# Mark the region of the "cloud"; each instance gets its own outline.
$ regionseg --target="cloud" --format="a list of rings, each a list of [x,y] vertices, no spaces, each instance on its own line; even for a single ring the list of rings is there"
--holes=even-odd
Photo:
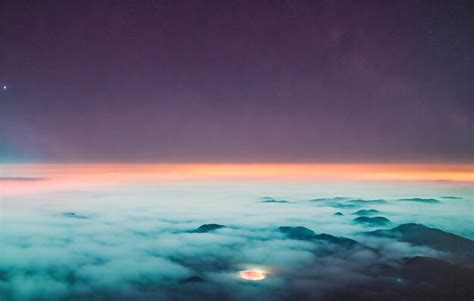
[[[195,187],[183,195],[191,187],[145,187],[133,185],[125,188],[114,188],[109,192],[99,189],[93,191],[48,193],[37,196],[9,198],[2,212],[2,234],[0,238],[0,295],[7,300],[188,300],[278,300],[318,298],[324,299],[341,290],[353,291],[354,297],[377,292],[377,285],[388,285],[403,269],[405,257],[426,256],[446,258],[445,252],[388,238],[360,235],[366,228],[352,223],[353,208],[342,209],[344,216],[334,216],[333,202],[338,200],[307,202],[308,196],[295,193],[295,197],[285,195],[291,202],[282,206],[258,202],[262,191],[255,191],[243,197],[236,197],[235,189],[223,194],[222,187],[206,186]],[[392,209],[397,198],[388,198],[374,203],[372,198],[356,198],[358,207],[377,205],[395,224],[411,218],[424,220],[435,216],[432,222],[436,223],[445,212],[409,215],[409,211],[402,212]],[[358,244],[348,247],[329,239],[298,240],[278,230],[280,226],[305,227],[313,231],[317,238],[323,233],[358,240]],[[262,282],[249,282],[238,278],[238,271],[253,268],[263,269],[269,276]],[[207,233],[192,233],[202,224],[226,225]],[[195,191],[202,192],[196,199],[191,198]],[[27,206],[14,205],[14,199],[21,205],[30,200]],[[186,281],[193,277],[203,281]],[[454,200],[463,204],[465,200]],[[366,285],[374,285],[372,290]],[[345,202],[353,199],[340,199]]]

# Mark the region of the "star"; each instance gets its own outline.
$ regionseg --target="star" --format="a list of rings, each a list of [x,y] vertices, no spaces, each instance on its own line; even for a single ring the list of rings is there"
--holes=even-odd
[[[7,86],[5,85],[3,85],[2,88],[3,90],[7,90]]]

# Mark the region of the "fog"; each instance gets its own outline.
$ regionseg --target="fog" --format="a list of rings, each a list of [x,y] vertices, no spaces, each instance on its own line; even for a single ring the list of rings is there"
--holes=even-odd
[[[213,300],[294,300],[299,298],[319,300],[330,299],[334,292],[355,288],[358,298],[369,300],[366,286],[378,281],[399,285],[402,280],[397,274],[406,257],[422,256],[449,259],[445,251],[388,238],[372,237],[363,233],[379,229],[389,229],[405,223],[418,223],[443,230],[472,240],[474,236],[473,220],[474,188],[470,183],[445,182],[336,181],[332,180],[305,181],[283,180],[211,180],[157,181],[145,180],[96,182],[92,185],[54,185],[55,178],[44,181],[48,189],[41,188],[41,180],[35,181],[35,188],[2,194],[0,250],[0,295],[3,300]],[[279,226],[306,227],[318,235],[322,233],[356,240],[357,244],[351,247],[318,239],[295,239],[279,230]],[[354,223],[355,213],[359,209],[377,209],[378,215],[390,219],[390,224],[382,227]],[[238,271],[257,268],[266,272],[266,279],[256,282],[239,279]],[[225,226],[207,233],[195,233],[191,231],[204,224],[219,224]],[[32,187],[30,182],[17,179],[15,185]],[[383,297],[382,292],[371,291],[370,298]],[[392,269],[393,273],[378,272],[380,266]],[[440,201],[436,203],[422,202],[427,198]],[[0,182],[5,189],[11,180]]]

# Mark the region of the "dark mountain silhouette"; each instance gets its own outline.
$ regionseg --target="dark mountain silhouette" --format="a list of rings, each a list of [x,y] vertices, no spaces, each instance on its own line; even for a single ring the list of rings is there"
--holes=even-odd
[[[329,234],[323,233],[322,234],[316,235],[314,239],[318,241],[324,241],[344,247],[352,247],[360,244],[356,241],[355,240],[343,237],[336,237]]]
[[[339,289],[326,294],[323,299],[333,301],[340,300],[373,301],[383,300],[388,301],[397,301],[401,300],[408,301],[446,301],[471,300],[474,295],[474,269],[466,266],[451,263],[447,261],[439,259],[427,257],[413,257],[403,259],[399,266],[395,266],[386,264],[377,264],[369,268],[369,274],[374,276],[371,280],[360,284],[350,285],[341,290]]]
[[[355,200],[350,200],[347,202],[352,204],[359,205],[379,205],[388,203],[385,200],[381,199],[370,200],[358,199],[353,199]]]
[[[353,215],[365,216],[369,216],[378,214],[381,212],[375,209],[362,209],[353,213]]]
[[[225,227],[224,225],[216,224],[204,224],[195,229],[190,231],[190,233],[207,233]]]
[[[283,199],[279,199],[267,196],[263,197],[261,199],[262,204],[263,203],[291,203],[287,200]]]
[[[405,199],[399,199],[399,201],[416,202],[420,203],[435,204],[442,203],[439,200],[431,198],[407,198]]]
[[[354,219],[353,220],[354,223],[362,224],[368,226],[386,226],[384,225],[390,224],[390,220],[386,218],[381,216],[372,217],[362,216],[361,216]]]
[[[341,237],[337,237],[329,234],[324,233],[320,234],[315,234],[315,232],[305,227],[300,226],[294,227],[283,226],[278,228],[280,232],[285,234],[288,238],[298,240],[302,240],[318,242],[322,242],[322,241],[326,242],[340,246],[346,247],[350,247],[360,244],[356,241],[348,238]]]
[[[390,230],[380,230],[369,232],[367,233],[372,236],[393,238],[404,242],[408,242],[417,245],[426,246],[438,250],[472,258],[474,258],[474,241],[467,238],[437,229],[428,227],[421,224],[409,223],[407,224],[403,224]]]
[[[277,229],[281,232],[285,234],[288,238],[298,240],[311,240],[315,238],[317,234],[313,231],[305,227],[299,226],[295,227],[283,226],[282,226]]]
[[[309,201],[324,204],[325,206],[329,206],[334,208],[349,209],[354,209],[362,206],[379,205],[388,203],[382,199],[376,199],[370,200],[349,198],[347,197],[336,197],[332,198],[320,198],[312,199]]]
[[[455,264],[437,258],[423,257],[413,257],[405,260],[402,272],[402,278],[408,283],[413,295],[418,297],[418,300],[471,300],[474,295],[474,269],[468,267]]]
[[[260,202],[265,203],[290,203],[289,201],[285,200],[269,199],[265,199]]]

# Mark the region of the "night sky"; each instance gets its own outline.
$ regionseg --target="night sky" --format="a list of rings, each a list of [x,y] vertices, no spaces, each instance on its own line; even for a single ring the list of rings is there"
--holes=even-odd
[[[0,161],[9,162],[365,162],[474,162],[474,1],[178,1],[36,1],[0,0],[0,83],[3,87],[0,91]]]

